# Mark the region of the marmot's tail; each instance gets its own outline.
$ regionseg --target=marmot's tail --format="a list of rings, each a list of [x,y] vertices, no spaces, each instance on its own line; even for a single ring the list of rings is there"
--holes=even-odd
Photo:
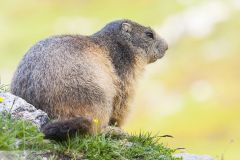
[[[54,122],[47,124],[41,128],[41,129],[44,134],[46,139],[50,139],[59,141],[64,140],[65,140],[70,136],[78,132],[78,133],[83,134],[91,133],[92,131],[92,121],[86,118],[82,117],[79,117],[75,118],[67,120]]]

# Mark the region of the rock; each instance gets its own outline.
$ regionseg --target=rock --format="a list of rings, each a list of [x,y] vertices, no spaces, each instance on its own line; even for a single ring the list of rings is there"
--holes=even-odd
[[[7,112],[11,114],[13,118],[21,118],[28,121],[32,122],[34,124],[39,128],[44,125],[49,121],[49,118],[47,114],[41,110],[37,109],[32,105],[28,103],[23,99],[19,97],[7,92],[8,93],[0,93],[0,99],[1,97],[0,106],[0,113],[5,112]]]
[[[12,160],[16,159],[21,160],[28,160],[26,159],[33,160],[47,160],[52,159],[65,160],[69,160],[73,159],[69,156],[65,154],[61,153],[50,152],[38,151],[32,151],[28,150],[26,151],[0,151],[0,156],[1,160]],[[83,159],[80,157],[76,159],[78,160]]]
[[[0,151],[0,156],[1,160],[7,160],[22,159],[26,159],[26,157],[29,153],[26,151]]]
[[[181,158],[184,160],[213,160],[215,159],[207,155],[197,155],[186,153],[178,153],[180,154],[175,154],[174,157]]]
[[[107,127],[103,129],[101,133],[107,135],[107,136],[122,137],[128,137],[129,135],[125,131],[118,127],[112,126],[107,126]]]

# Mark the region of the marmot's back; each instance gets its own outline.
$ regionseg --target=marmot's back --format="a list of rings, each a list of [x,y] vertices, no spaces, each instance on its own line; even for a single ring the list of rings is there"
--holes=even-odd
[[[56,36],[41,41],[32,47],[25,55],[21,61],[12,81],[11,88],[12,93],[21,97],[38,108],[42,109],[48,113],[52,118],[66,118],[65,113],[66,109],[60,107],[66,107],[71,108],[76,106],[76,104],[84,106],[89,106],[94,103],[98,104],[101,102],[107,101],[106,96],[111,97],[115,94],[115,90],[112,78],[112,67],[105,53],[100,53],[103,51],[88,38],[81,36]],[[73,115],[70,112],[68,116]]]

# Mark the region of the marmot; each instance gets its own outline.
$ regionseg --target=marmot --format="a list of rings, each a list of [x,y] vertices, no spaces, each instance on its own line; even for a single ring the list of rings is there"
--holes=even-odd
[[[17,68],[11,83],[11,92],[16,95],[24,99],[36,107],[46,112],[51,118],[57,120],[42,127],[42,131],[47,139],[62,140],[74,133],[79,132],[83,134],[90,133],[90,134],[98,132],[108,125],[113,125],[122,126],[123,123],[129,110],[129,102],[133,95],[134,85],[138,76],[147,64],[152,63],[163,56],[168,47],[167,43],[149,27],[145,27],[133,21],[124,19],[111,22],[98,32],[90,36],[74,35],[66,35],[54,36],[40,41],[31,47],[24,56]]]

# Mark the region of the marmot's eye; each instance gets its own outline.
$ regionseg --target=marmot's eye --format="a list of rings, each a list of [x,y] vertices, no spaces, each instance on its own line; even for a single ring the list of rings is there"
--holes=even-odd
[[[145,33],[149,38],[154,39],[154,36],[152,32],[150,31],[148,31]]]

